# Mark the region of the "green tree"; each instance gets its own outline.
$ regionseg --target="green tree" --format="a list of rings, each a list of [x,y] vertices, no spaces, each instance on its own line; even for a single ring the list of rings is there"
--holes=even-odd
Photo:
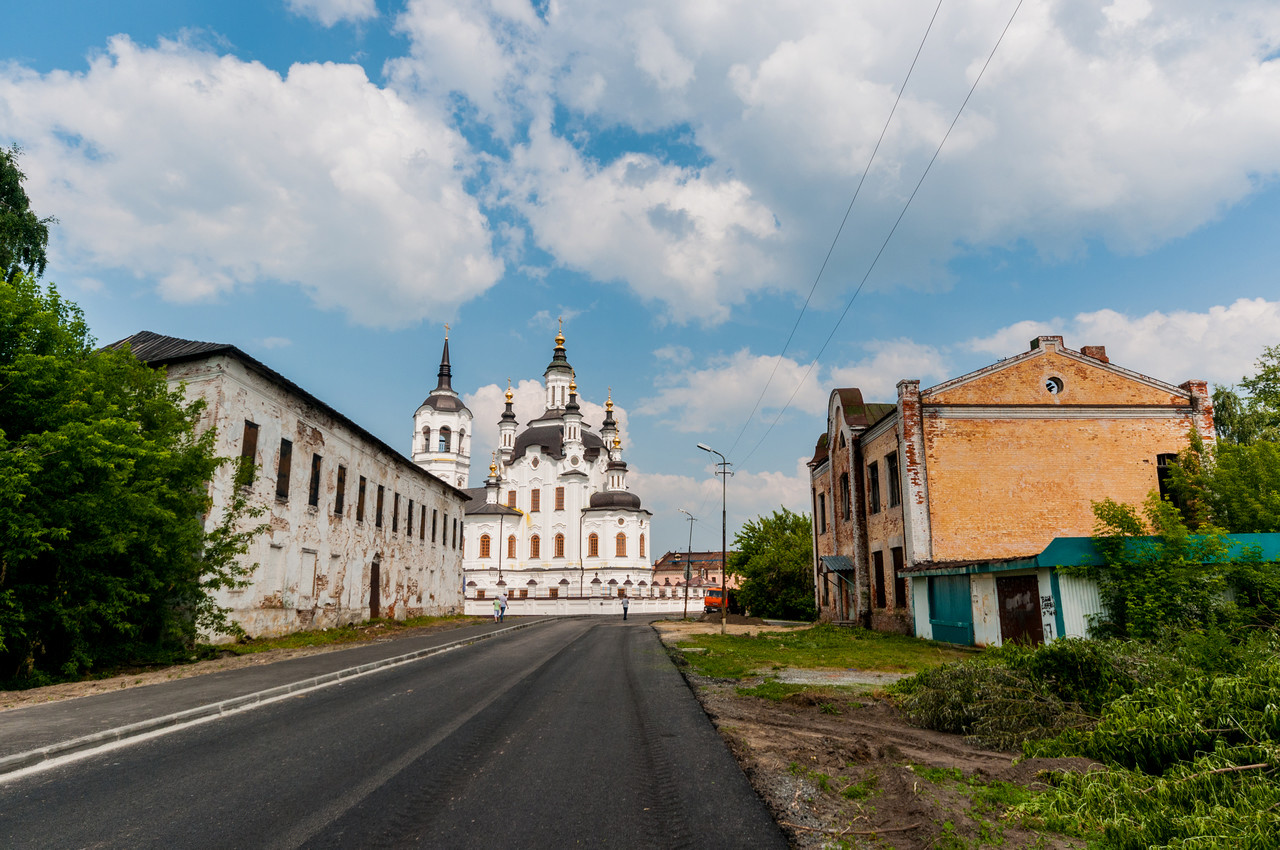
[[[7,149],[0,148],[0,275],[10,282],[21,269],[37,277],[43,274],[47,262],[46,251],[49,235],[48,226],[55,221],[52,217],[38,218],[30,208],[30,202],[22,185],[24,175],[16,163],[21,150],[16,145]]]
[[[735,551],[728,564],[729,572],[742,578],[737,596],[749,614],[763,617],[812,621],[816,616],[812,570],[811,519],[806,515],[793,513],[784,507],[767,517],[762,516],[746,523],[734,538]]]
[[[8,286],[0,286],[0,678],[36,680],[78,675],[93,668],[192,645],[200,630],[226,626],[225,613],[211,603],[210,592],[245,581],[237,559],[257,529],[243,527],[250,508],[240,499],[207,534],[208,484],[220,461],[213,456],[213,432],[196,433],[202,402],[184,403],[181,390],[170,390],[162,372],[154,371],[125,351],[96,351],[79,308],[19,271]]]
[[[1260,440],[1275,442],[1280,441],[1280,345],[1266,347],[1256,363],[1257,373],[1251,377],[1243,377],[1237,387],[1215,386],[1213,395],[1215,424],[1220,440],[1228,443],[1248,445]]]
[[[1280,532],[1280,443],[1262,440],[1244,444],[1223,441],[1207,446],[1193,430],[1188,448],[1179,454],[1177,464],[1170,468],[1170,489],[1189,527],[1194,530],[1216,528],[1239,534]]]

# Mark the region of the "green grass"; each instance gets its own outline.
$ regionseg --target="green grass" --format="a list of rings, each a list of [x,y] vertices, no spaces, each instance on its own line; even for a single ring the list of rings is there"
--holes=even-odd
[[[842,698],[858,693],[863,693],[867,689],[856,686],[816,686],[811,684],[791,683],[781,682],[775,679],[767,679],[759,684],[751,687],[739,687],[735,690],[738,695],[759,697],[777,702],[786,700],[793,695],[803,693],[827,700]]]
[[[326,629],[299,632],[277,637],[254,639],[236,643],[208,647],[215,653],[231,653],[237,655],[246,655],[270,650],[365,642],[398,633],[410,629],[436,625],[446,625],[451,628],[458,628],[488,620],[485,618],[454,615],[450,616],[423,616],[404,620],[380,619]]]
[[[860,800],[868,798],[875,792],[878,783],[878,779],[874,774],[860,781],[854,782],[850,784],[841,790],[840,794],[847,799],[852,800]]]
[[[679,643],[680,648],[705,647],[705,654],[685,653],[686,659],[700,674],[715,678],[747,678],[759,672],[787,667],[850,669],[887,672],[914,673],[951,661],[972,657],[972,652],[947,645],[899,635],[820,624],[812,627],[784,632],[769,632],[753,635],[695,635]]]

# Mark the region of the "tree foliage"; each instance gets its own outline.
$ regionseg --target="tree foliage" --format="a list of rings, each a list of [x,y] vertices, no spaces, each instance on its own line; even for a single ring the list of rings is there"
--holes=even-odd
[[[1237,534],[1280,532],[1280,443],[1262,440],[1246,444],[1223,441],[1207,446],[1193,431],[1189,448],[1179,454],[1177,464],[1171,468],[1170,487],[1190,527],[1196,529],[1215,527]]]
[[[1280,345],[1266,347],[1255,364],[1258,371],[1253,377],[1243,377],[1237,387],[1215,386],[1213,395],[1215,424],[1220,440],[1227,443],[1248,445],[1260,440],[1280,442]]]
[[[737,596],[749,614],[762,617],[812,621],[816,616],[812,570],[811,519],[806,515],[793,513],[784,507],[780,510],[747,522],[734,538],[735,551],[728,564],[729,572],[742,577]]]
[[[240,500],[208,535],[203,524],[210,505],[207,485],[220,461],[213,456],[213,431],[196,434],[203,403],[185,403],[180,390],[170,390],[163,375],[141,363],[127,351],[96,351],[79,308],[19,271],[9,285],[0,285],[0,678],[36,680],[69,676],[164,649],[191,645],[199,630],[226,626],[225,614],[210,601],[210,591],[244,581],[236,559],[257,529],[242,530],[243,518],[253,512]]]
[[[47,263],[46,250],[49,236],[48,225],[54,221],[51,217],[39,218],[30,208],[30,201],[22,186],[24,175],[16,163],[21,150],[15,146],[7,149],[0,148],[0,276],[11,282],[18,272],[23,270],[38,277],[43,274]]]

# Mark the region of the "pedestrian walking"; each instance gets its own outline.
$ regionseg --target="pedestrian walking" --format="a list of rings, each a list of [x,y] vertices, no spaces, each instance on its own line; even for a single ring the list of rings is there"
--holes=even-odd
[[[498,600],[500,607],[498,619],[500,623],[504,620],[505,614],[508,604],[508,597],[506,592],[504,589],[499,595]]]
[[[499,623],[501,611],[499,598],[495,598],[493,603],[494,615],[494,621]]]
[[[623,596],[621,601],[622,603],[623,617],[624,621],[627,620],[628,611],[629,605],[629,597]]]

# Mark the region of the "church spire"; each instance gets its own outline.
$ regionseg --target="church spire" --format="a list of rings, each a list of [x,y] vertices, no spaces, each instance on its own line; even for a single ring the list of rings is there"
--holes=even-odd
[[[448,327],[446,324],[446,333],[443,348],[442,357],[438,373],[438,381],[437,390],[443,390],[452,391],[451,382],[451,369],[449,353]]]

